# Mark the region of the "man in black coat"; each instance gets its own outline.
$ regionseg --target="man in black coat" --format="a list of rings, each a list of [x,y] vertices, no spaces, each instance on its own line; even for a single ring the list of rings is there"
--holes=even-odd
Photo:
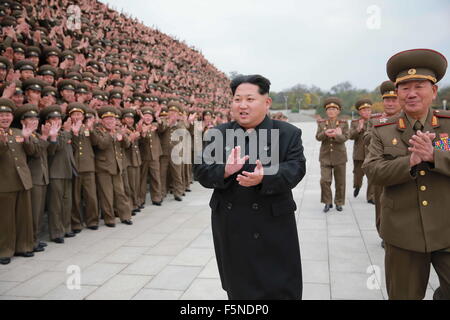
[[[288,123],[270,119],[267,114],[272,102],[269,96],[270,81],[260,75],[240,76],[231,82],[231,88],[234,96],[231,111],[235,121],[210,129],[205,140],[212,140],[196,158],[194,169],[195,176],[205,188],[215,188],[210,203],[212,211],[212,229],[217,262],[223,288],[231,299],[302,299],[302,276],[299,244],[295,216],[296,207],[291,190],[301,181],[305,174],[305,161],[301,137],[301,130]],[[244,155],[241,159],[241,151]]]

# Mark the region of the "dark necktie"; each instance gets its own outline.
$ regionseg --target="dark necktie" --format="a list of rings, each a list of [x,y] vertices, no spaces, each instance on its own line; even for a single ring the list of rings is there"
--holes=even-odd
[[[423,131],[423,125],[419,122],[421,121],[416,121],[414,125],[414,130],[416,131],[421,130],[419,131]]]

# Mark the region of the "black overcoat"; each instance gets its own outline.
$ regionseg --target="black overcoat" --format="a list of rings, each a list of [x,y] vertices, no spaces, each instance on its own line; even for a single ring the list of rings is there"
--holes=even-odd
[[[299,243],[295,215],[296,207],[291,190],[301,181],[305,174],[305,161],[301,137],[301,130],[291,124],[266,117],[262,123],[254,129],[259,143],[261,129],[266,129],[268,133],[267,143],[258,146],[270,155],[279,150],[278,170],[276,174],[265,175],[261,184],[254,187],[241,187],[236,180],[237,173],[224,180],[224,172],[226,160],[232,148],[236,147],[237,139],[226,142],[226,130],[243,130],[236,122],[227,123],[214,128],[222,133],[222,137],[212,141],[207,146],[215,145],[223,149],[223,160],[211,163],[213,158],[203,155],[195,160],[194,171],[196,178],[202,186],[214,189],[210,204],[212,212],[212,230],[217,262],[223,288],[227,292],[230,299],[301,299],[302,291],[302,278]],[[256,165],[247,163],[241,171],[253,171]],[[273,129],[278,129],[279,138],[272,141]],[[245,150],[248,155],[248,142],[252,140],[248,137],[245,141]],[[278,164],[273,161],[271,165]]]

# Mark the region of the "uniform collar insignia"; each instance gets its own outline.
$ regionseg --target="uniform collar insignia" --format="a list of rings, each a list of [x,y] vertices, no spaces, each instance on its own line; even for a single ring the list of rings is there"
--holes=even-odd
[[[405,121],[403,117],[400,117],[398,121],[398,128],[402,130],[405,130],[406,128],[406,126]]]

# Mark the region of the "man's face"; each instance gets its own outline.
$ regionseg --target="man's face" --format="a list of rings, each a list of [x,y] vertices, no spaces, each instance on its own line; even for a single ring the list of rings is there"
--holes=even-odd
[[[272,103],[272,99],[266,94],[262,96],[259,92],[259,87],[256,85],[248,83],[244,83],[239,85],[235,93],[231,107],[235,120],[245,129],[254,128],[261,123],[264,119]]]
[[[433,100],[436,98],[437,94],[438,87],[427,80],[423,80],[419,81],[411,81],[404,83],[399,84],[397,89],[398,99],[399,103],[401,107],[408,115],[415,116],[422,116],[426,114],[431,106]]]
[[[25,57],[24,53],[18,52],[14,52],[13,56],[14,62],[16,62],[21,61],[25,59]]]
[[[43,77],[42,75],[42,80],[51,85],[54,83],[54,76],[50,75],[44,75]]]
[[[60,126],[62,125],[62,119],[59,117],[53,117],[49,119],[48,118],[47,123],[48,123],[52,125],[53,124]]]
[[[71,90],[63,90],[62,89],[61,94],[65,101],[70,102],[68,103],[76,101],[75,100],[75,92]]]
[[[11,100],[17,105],[15,106],[19,106],[23,105],[24,99],[24,95],[22,94],[14,94],[11,98]]]
[[[29,101],[39,101],[41,97],[41,93],[40,91],[32,90],[27,90],[26,93],[28,100]]]
[[[124,118],[123,117],[122,122],[123,124],[129,127],[132,127],[134,124],[134,118],[132,117],[128,117],[128,116]]]
[[[13,120],[13,114],[9,112],[0,112],[0,128],[4,129],[8,129],[11,124]]]
[[[109,130],[114,130],[116,126],[116,118],[111,116],[107,116],[109,117],[102,118],[101,121],[104,127]]]
[[[78,111],[75,111],[70,114],[70,118],[71,118],[73,123],[76,123],[81,121],[81,123],[84,119],[84,117],[83,113],[82,113]]]
[[[39,57],[33,56],[31,57],[30,57],[27,59],[31,61],[35,64],[36,68],[39,64]]]
[[[75,60],[71,59],[66,59],[63,61],[66,61],[68,69],[71,69],[75,64]]]
[[[384,108],[384,112],[389,116],[392,116],[400,112],[401,110],[397,97],[388,97],[383,99]]]
[[[326,113],[328,117],[328,118],[332,119],[336,119],[340,112],[339,108],[331,107],[326,109]]]
[[[25,127],[25,126],[33,129],[33,131],[36,131],[38,127],[39,123],[39,119],[35,117],[31,117],[33,118],[26,118],[22,120],[21,121],[23,127]]]
[[[168,113],[168,115],[169,119],[173,120],[178,119],[178,111],[170,110]]]
[[[7,69],[1,68],[0,71],[0,80],[4,81],[6,79],[7,73],[8,72]]]
[[[209,122],[210,122],[212,118],[211,115],[208,114],[204,116],[204,121]]]
[[[52,55],[52,56],[47,57],[47,62],[53,67],[57,67],[59,63],[59,57],[57,56]]]
[[[20,72],[21,76],[22,81],[23,80],[27,80],[30,79],[34,77],[34,72],[31,70],[24,70]]]
[[[153,121],[153,116],[150,114],[144,114],[143,117],[144,123],[147,125],[151,124]]]
[[[370,108],[364,108],[360,110],[359,109],[359,113],[360,117],[364,119],[364,120],[368,120],[370,118],[372,111],[372,109]]]

